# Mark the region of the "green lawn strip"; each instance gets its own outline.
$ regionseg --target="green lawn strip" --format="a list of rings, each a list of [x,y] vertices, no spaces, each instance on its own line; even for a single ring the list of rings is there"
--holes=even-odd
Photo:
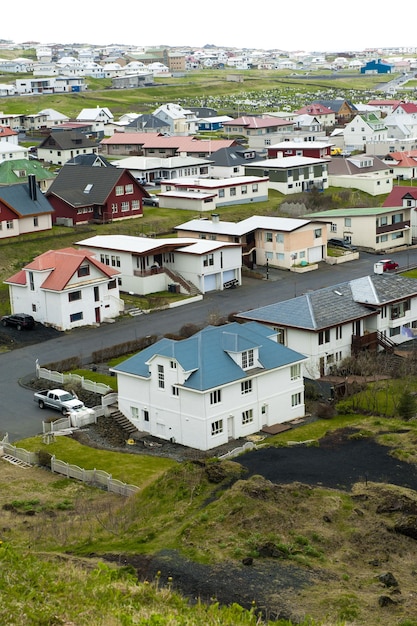
[[[105,374],[99,372],[95,372],[91,370],[79,369],[74,369],[76,370],[71,370],[71,374],[80,376],[87,380],[97,383],[105,384],[112,388],[115,391],[117,391],[117,380],[115,377]]]
[[[146,455],[123,453],[97,449],[82,445],[76,441],[64,436],[55,437],[55,442],[50,444],[44,444],[41,437],[33,437],[19,441],[15,445],[30,451],[37,451],[42,450],[67,463],[73,464],[87,470],[98,469],[108,473],[114,478],[126,483],[142,487],[150,483],[167,470],[177,463],[173,460],[161,457]]]

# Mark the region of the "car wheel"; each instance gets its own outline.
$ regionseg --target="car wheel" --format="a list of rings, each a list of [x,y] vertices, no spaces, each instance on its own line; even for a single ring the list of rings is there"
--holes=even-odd
[[[40,409],[44,409],[44,402],[41,400],[39,400],[38,404]]]
[[[21,331],[22,330],[22,326],[21,324],[17,324],[16,328],[17,328],[18,331]]]

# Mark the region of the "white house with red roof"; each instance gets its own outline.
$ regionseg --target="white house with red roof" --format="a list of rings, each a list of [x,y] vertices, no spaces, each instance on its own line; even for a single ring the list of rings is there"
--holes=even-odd
[[[138,156],[161,157],[183,156],[208,157],[217,150],[237,145],[233,139],[218,139],[202,140],[187,136],[165,136],[159,133],[127,132],[116,132],[110,137],[104,138],[100,143],[101,150],[103,155],[120,156]]]
[[[4,281],[9,287],[9,293],[12,312],[23,312],[32,314],[36,321],[63,331],[82,326],[95,325],[112,320],[124,310],[124,304],[119,295],[119,287],[117,277],[120,272],[116,269],[98,261],[90,250],[65,249],[47,251],[37,257],[17,273]]]
[[[0,124],[0,141],[9,144],[13,144],[17,146],[18,144],[18,132],[7,126],[1,126]]]
[[[237,135],[242,135],[247,139],[249,148],[257,150],[265,150],[270,146],[282,140],[286,136],[294,134],[294,126],[295,122],[269,115],[262,115],[260,116],[243,116],[224,123],[223,128],[226,134],[229,138]]]
[[[405,208],[410,210],[410,219],[412,242],[417,241],[417,187],[408,186],[395,186],[387,197],[382,206],[384,207]]]
[[[382,159],[389,167],[393,169],[394,177],[400,180],[412,180],[417,178],[417,150],[411,150],[406,152],[395,152],[389,153]]]
[[[322,127],[333,127],[336,123],[336,113],[330,108],[319,103],[311,103],[301,108],[295,112],[298,115],[302,115],[307,114],[316,117],[319,121]]]

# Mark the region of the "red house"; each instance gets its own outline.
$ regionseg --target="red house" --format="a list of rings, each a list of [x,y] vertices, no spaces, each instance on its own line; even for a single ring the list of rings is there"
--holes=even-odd
[[[54,223],[61,218],[72,219],[73,224],[93,222],[105,223],[110,221],[143,216],[142,197],[149,197],[148,193],[127,169],[112,167],[104,167],[69,165],[65,165],[60,171],[46,194],[49,201],[55,210]]]

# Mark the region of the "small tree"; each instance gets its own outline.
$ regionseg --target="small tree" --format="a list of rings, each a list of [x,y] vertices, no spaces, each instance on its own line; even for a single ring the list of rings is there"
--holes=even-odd
[[[416,412],[416,400],[414,396],[411,392],[406,390],[401,395],[398,407],[398,412],[401,418],[407,421],[411,419],[415,416]]]

